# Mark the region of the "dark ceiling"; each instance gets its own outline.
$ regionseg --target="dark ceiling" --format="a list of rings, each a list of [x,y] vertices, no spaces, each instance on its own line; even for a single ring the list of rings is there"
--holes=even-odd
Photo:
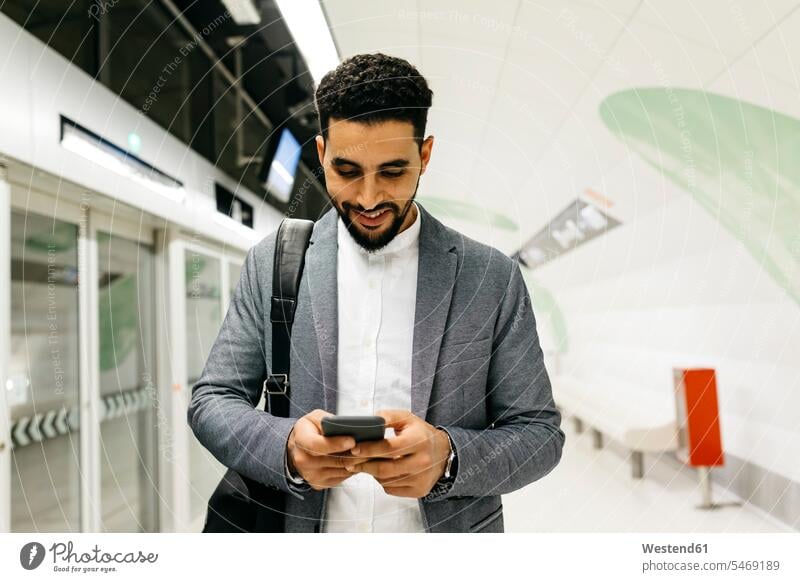
[[[302,160],[312,171],[319,166],[314,141],[318,130],[317,119],[313,105],[314,82],[282,18],[278,8],[273,0],[255,0],[261,14],[261,24],[238,26],[231,17],[214,28],[205,39],[229,70],[235,72],[234,53],[227,39],[240,36],[246,39],[242,54],[242,69],[244,73],[244,86],[250,95],[275,126],[287,125],[303,145]],[[174,0],[175,5],[180,9],[198,31],[225,13],[225,7],[220,0]]]

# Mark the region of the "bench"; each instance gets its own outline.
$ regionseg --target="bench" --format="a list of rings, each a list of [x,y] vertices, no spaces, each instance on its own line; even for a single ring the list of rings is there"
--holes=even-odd
[[[643,453],[674,451],[678,449],[678,434],[673,396],[670,392],[662,397],[651,391],[645,390],[624,381],[600,375],[594,376],[591,380],[574,376],[559,374],[552,378],[553,394],[557,407],[575,420],[576,432],[582,432],[585,424],[592,430],[594,448],[602,448],[604,436],[621,444],[631,452],[632,476],[637,479],[643,477]]]

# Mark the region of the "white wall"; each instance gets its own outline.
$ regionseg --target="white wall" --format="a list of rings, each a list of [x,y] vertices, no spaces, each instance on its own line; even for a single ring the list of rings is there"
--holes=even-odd
[[[528,274],[553,294],[567,324],[569,349],[561,361],[561,369],[590,379],[600,373],[633,381],[641,390],[656,392],[665,403],[672,399],[672,367],[712,367],[716,369],[724,451],[800,483],[800,324],[800,306],[770,278],[740,241],[726,233],[710,214],[671,185],[660,183],[666,202],[645,213],[629,217],[630,221],[597,239]],[[543,346],[553,346],[555,340],[542,320]]]

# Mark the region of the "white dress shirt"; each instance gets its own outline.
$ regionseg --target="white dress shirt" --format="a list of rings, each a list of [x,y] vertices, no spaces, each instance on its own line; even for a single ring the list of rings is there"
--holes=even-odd
[[[338,218],[338,393],[336,415],[371,415],[383,408],[411,410],[411,377],[418,263],[418,241],[422,214],[417,206],[415,222],[378,251],[370,253],[353,240],[342,220]],[[322,532],[425,532],[418,499],[388,495],[369,473],[356,473],[330,490]],[[387,439],[395,436],[392,428],[386,430]]]

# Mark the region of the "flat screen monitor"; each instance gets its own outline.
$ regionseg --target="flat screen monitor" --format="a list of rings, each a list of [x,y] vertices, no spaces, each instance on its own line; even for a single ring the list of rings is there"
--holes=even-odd
[[[266,169],[266,177],[264,184],[267,191],[281,201],[285,203],[289,201],[293,187],[301,153],[301,148],[299,142],[287,128],[283,128],[280,133],[277,144],[267,148],[268,155],[274,151],[270,159],[264,159],[270,165]]]

